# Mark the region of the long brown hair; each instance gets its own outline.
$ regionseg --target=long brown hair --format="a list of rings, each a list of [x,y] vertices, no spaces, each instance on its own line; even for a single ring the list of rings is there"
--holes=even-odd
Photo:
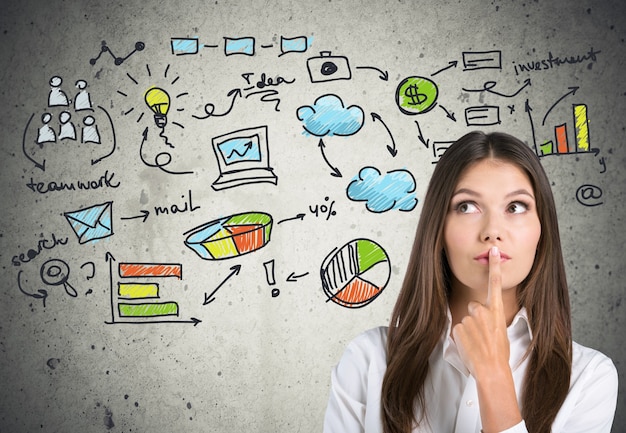
[[[526,307],[533,336],[528,352],[529,362],[523,387],[521,410],[530,433],[548,432],[569,390],[571,370],[572,345],[569,297],[563,260],[555,205],[549,181],[537,156],[526,144],[508,134],[472,132],[460,138],[447,149],[435,168],[426,193],[404,281],[393,311],[388,333],[387,352],[387,368],[382,385],[382,408],[384,433],[407,433],[427,417],[423,386],[429,370],[428,359],[445,331],[451,272],[443,248],[444,223],[452,195],[460,177],[471,164],[489,158],[513,163],[527,174],[534,189],[537,211],[542,230],[534,262],[529,274],[517,289],[518,307]],[[415,403],[421,408],[421,417],[416,419]]]

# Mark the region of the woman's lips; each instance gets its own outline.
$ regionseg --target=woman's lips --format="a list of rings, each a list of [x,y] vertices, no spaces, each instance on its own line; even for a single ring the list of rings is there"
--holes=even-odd
[[[488,250],[483,253],[480,254],[473,259],[475,260],[481,264],[489,265],[489,250]],[[503,263],[509,260],[510,260],[510,256],[509,256],[505,253],[501,251],[500,254],[500,262]]]

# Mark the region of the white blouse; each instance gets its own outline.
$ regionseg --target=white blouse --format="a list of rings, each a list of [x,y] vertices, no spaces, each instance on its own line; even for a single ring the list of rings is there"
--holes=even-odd
[[[382,433],[381,406],[382,383],[386,368],[386,355],[387,327],[380,327],[366,331],[350,342],[338,364],[332,371],[330,395],[324,421],[324,433]],[[478,396],[475,381],[461,361],[455,344],[451,336],[451,317],[448,312],[448,323],[446,331],[429,359],[430,370],[424,388],[428,422],[423,422],[413,433],[479,433],[481,425]],[[610,432],[616,407],[618,388],[617,371],[612,361],[600,352],[574,343],[572,372],[569,392],[552,425],[552,433],[581,433]],[[520,404],[523,381],[528,365],[528,358],[524,359],[524,355],[531,341],[532,336],[525,308],[517,313],[507,331],[510,344],[510,361],[517,397]],[[524,421],[506,431],[506,433],[520,433],[527,432]]]

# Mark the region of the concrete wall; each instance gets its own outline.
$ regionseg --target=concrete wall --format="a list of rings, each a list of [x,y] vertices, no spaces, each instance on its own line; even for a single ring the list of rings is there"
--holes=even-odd
[[[470,130],[506,131],[525,140],[538,154],[551,179],[557,202],[571,294],[575,340],[610,355],[624,379],[624,213],[626,9],[622,1],[312,1],[225,1],[135,2],[9,0],[3,3],[0,19],[2,129],[0,265],[2,269],[0,313],[0,432],[143,432],[320,431],[329,389],[330,371],[350,339],[367,328],[387,324],[404,272],[426,185],[435,163],[447,144]],[[338,277],[322,282],[322,274],[354,246],[374,251],[378,266],[359,274],[373,283],[370,292],[350,293]],[[158,107],[166,93],[170,102],[163,128],[144,98],[151,88],[147,102]],[[626,431],[623,384],[613,431]],[[368,173],[378,182],[357,184]]]

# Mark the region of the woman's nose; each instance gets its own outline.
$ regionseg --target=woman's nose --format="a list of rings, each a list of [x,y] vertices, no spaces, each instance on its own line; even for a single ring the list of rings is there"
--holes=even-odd
[[[502,222],[498,217],[491,215],[486,217],[485,223],[481,232],[481,240],[486,242],[490,241],[493,242],[498,241],[502,241]]]

